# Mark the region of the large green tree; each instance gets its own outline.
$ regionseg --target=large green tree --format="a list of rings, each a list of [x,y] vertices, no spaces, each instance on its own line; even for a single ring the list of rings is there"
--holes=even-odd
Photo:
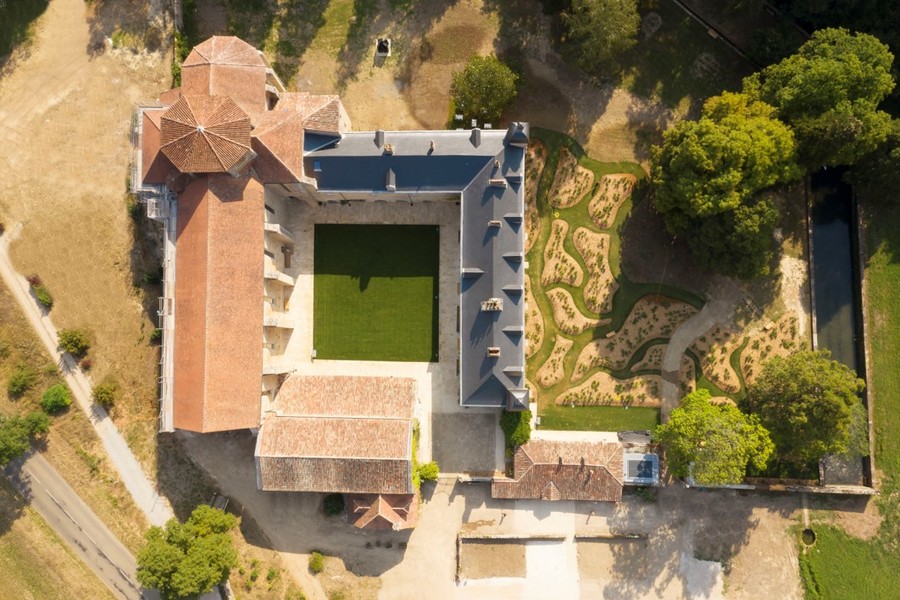
[[[671,233],[685,236],[691,245],[694,257],[701,266],[732,276],[749,278],[767,273],[774,246],[772,232],[778,220],[778,213],[771,201],[759,192],[799,178],[801,171],[795,161],[795,145],[790,129],[773,117],[774,108],[745,95],[727,92],[706,101],[699,121],[683,121],[665,133],[662,146],[654,149],[651,177],[655,187],[654,203]]]
[[[475,119],[481,123],[497,123],[503,112],[516,99],[518,75],[494,55],[488,56],[475,56],[470,59],[463,71],[454,74],[451,86],[451,95],[456,111],[462,114],[466,120]]]
[[[38,438],[49,430],[49,420],[45,414],[38,412],[32,412],[23,417],[17,416],[10,416],[0,413],[0,466],[4,466],[29,450],[32,441]]]
[[[172,518],[164,528],[154,526],[147,532],[145,545],[138,554],[138,581],[146,588],[159,590],[164,599],[192,598],[212,590],[214,586],[226,580],[232,568],[236,565],[237,557],[229,531],[236,525],[235,516],[202,504],[194,510],[187,522],[183,524]]]
[[[684,397],[678,407],[673,410],[668,422],[656,428],[655,439],[664,445],[668,466],[673,474],[680,477],[691,476],[698,484],[715,485],[739,483],[744,479],[749,464],[758,469],[764,469],[774,448],[767,431],[760,423],[757,416],[744,414],[735,406],[728,404],[715,405],[711,402],[709,392],[703,388]]]
[[[838,361],[831,360],[829,351],[800,351],[787,358],[775,357],[765,363],[762,371],[754,383],[749,386],[746,403],[750,411],[759,415],[762,424],[769,430],[780,460],[805,466],[822,458],[827,454],[841,453],[859,449],[850,447],[860,443],[852,441],[851,434],[854,423],[854,415],[858,414],[859,394],[866,385],[852,370]]]
[[[580,65],[588,71],[594,71],[608,67],[611,60],[635,44],[635,38],[641,23],[636,0],[572,0],[570,9],[563,16],[570,40],[577,45],[577,56]]]
[[[818,31],[793,55],[745,79],[744,91],[775,107],[779,118],[791,126],[797,139],[801,162],[811,168],[838,165],[852,165],[884,141],[890,130],[890,116],[877,108],[895,85],[890,69],[894,58],[887,46],[871,35],[848,32],[844,29],[824,29]]]

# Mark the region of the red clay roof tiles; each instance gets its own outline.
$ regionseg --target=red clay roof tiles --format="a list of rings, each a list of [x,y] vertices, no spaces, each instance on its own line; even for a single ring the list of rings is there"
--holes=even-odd
[[[231,171],[245,162],[253,154],[250,145],[250,118],[230,99],[223,96],[183,96],[161,116],[161,151],[182,173],[218,173]]]
[[[617,501],[621,499],[624,475],[624,453],[622,444],[609,442],[597,442],[532,440],[517,449],[514,458],[514,479],[495,479],[492,485],[492,497],[497,498],[560,500]]]
[[[200,432],[219,431],[258,427],[259,421],[261,377],[262,370],[263,230],[264,190],[259,182],[249,178],[226,175],[211,175],[194,179],[179,196],[177,227],[174,360],[175,364],[173,413],[175,428]]]
[[[415,399],[415,382],[411,379],[389,377],[315,376],[292,375],[284,382],[275,400],[275,413],[267,414],[260,429],[256,452],[260,488],[264,490],[402,494],[411,493],[413,410]]]

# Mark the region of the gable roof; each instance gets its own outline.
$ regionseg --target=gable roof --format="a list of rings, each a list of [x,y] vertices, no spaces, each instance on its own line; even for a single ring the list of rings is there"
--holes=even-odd
[[[514,458],[514,479],[498,478],[492,482],[492,497],[499,498],[534,499],[550,500],[620,501],[624,479],[624,447],[621,443],[576,441],[532,440],[517,449]]]
[[[412,469],[413,408],[415,401],[415,379],[393,377],[311,376],[290,375],[282,386],[274,401],[275,412],[266,413],[259,432],[256,450],[259,489],[270,491],[305,491],[365,494],[413,494]]]
[[[414,494],[399,495],[387,494],[350,496],[348,504],[348,519],[351,524],[362,529],[382,530],[389,529],[398,530],[413,527],[417,521],[418,513],[418,493]]]
[[[177,242],[175,290],[174,294],[176,321],[174,341],[173,423],[176,428],[199,432],[221,431],[257,427],[259,423],[262,361],[263,310],[264,190],[259,182],[247,176],[213,175],[194,178],[179,196],[176,229]]]

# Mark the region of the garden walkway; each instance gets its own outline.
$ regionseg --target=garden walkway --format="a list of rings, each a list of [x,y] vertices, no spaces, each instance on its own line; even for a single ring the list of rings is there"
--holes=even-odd
[[[661,422],[667,422],[672,409],[676,407],[680,398],[680,391],[677,384],[682,357],[689,346],[697,339],[716,325],[724,324],[733,316],[741,297],[741,293],[737,285],[733,281],[724,279],[714,283],[709,288],[717,290],[715,297],[704,306],[701,311],[683,323],[673,334],[666,347],[661,369],[663,378],[662,387]]]
[[[57,331],[48,314],[42,311],[30,292],[27,279],[16,271],[9,258],[9,244],[21,230],[21,225],[17,225],[14,230],[0,237],[0,275],[12,293],[29,322],[48,352],[55,360],[78,405],[86,415],[102,441],[106,455],[119,474],[126,488],[152,525],[162,525],[174,515],[167,499],[161,497],[151,481],[144,472],[122,436],[104,409],[92,402],[91,393],[92,388],[90,380],[78,367],[72,356],[59,350]]]

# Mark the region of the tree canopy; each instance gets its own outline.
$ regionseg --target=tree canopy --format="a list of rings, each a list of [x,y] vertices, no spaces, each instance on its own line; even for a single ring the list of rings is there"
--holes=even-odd
[[[456,110],[462,114],[466,120],[475,119],[482,123],[497,123],[503,112],[516,99],[518,75],[496,57],[497,56],[474,56],[467,64],[463,71],[454,74],[451,86],[451,94]]]
[[[138,554],[138,581],[146,588],[159,590],[164,599],[190,598],[211,591],[213,587],[227,579],[231,569],[236,565],[237,557],[229,531],[236,525],[235,516],[202,504],[194,510],[187,522],[183,524],[172,518],[164,529],[155,525],[147,532],[145,545]]]
[[[769,430],[780,460],[802,465],[817,461],[827,454],[843,453],[851,449],[851,431],[857,404],[861,403],[859,395],[866,385],[851,369],[837,361],[831,360],[829,351],[800,351],[787,358],[775,357],[764,364],[762,372],[748,388],[747,405],[751,412],[758,414],[763,425]]]
[[[637,9],[636,0],[572,0],[570,9],[562,15],[568,31],[569,39],[578,46],[577,53],[579,64],[588,71],[593,71],[608,65],[611,60],[635,44],[635,37],[640,26],[641,19]]]
[[[748,278],[767,273],[773,247],[772,233],[778,219],[778,213],[771,201],[759,194],[762,190],[800,178],[802,172],[795,161],[795,145],[790,129],[773,117],[774,108],[743,94],[726,92],[707,101],[698,121],[683,121],[665,133],[662,146],[654,149],[651,177],[656,189],[654,203],[672,234],[686,234],[698,264],[728,275]]]
[[[794,54],[744,80],[744,92],[775,107],[779,118],[791,126],[797,139],[801,162],[811,168],[838,165],[851,165],[884,141],[890,129],[890,116],[877,107],[895,86],[890,68],[894,58],[887,46],[871,35],[849,32],[844,29],[823,29],[818,31]]]
[[[673,409],[668,423],[656,427],[655,438],[664,446],[669,467],[675,476],[684,477],[691,476],[696,483],[711,485],[731,484],[743,481],[749,463],[759,470],[765,467],[774,447],[767,430],[761,425],[758,416],[744,414],[735,406],[728,404],[716,405],[711,402],[709,392],[704,389],[699,389],[683,398],[678,408]]]
[[[0,466],[4,466],[26,452],[30,447],[31,441],[38,438],[49,431],[49,420],[45,414],[38,412],[32,412],[23,417],[17,416],[10,416],[0,413]]]

